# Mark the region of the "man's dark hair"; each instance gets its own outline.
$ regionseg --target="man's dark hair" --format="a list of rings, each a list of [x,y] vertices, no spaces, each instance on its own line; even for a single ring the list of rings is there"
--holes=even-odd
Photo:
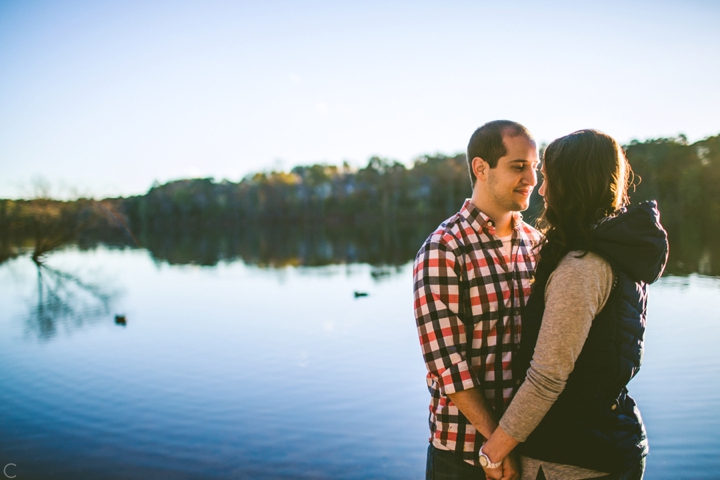
[[[469,171],[472,185],[474,186],[477,178],[472,170],[472,161],[475,157],[479,157],[486,161],[491,168],[495,168],[499,158],[503,157],[507,152],[503,140],[503,136],[515,137],[521,135],[532,141],[533,138],[528,130],[522,125],[516,122],[505,120],[495,120],[487,123],[478,128],[471,137],[467,149],[467,158]]]

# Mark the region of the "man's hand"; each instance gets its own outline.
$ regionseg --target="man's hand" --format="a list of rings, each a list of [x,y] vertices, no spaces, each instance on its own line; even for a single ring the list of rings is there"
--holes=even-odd
[[[484,468],[485,474],[487,479],[498,480],[520,480],[521,470],[519,459],[514,452],[504,458],[500,467],[491,469],[489,468]]]
[[[499,426],[495,430],[489,439],[482,447],[483,453],[489,457],[493,461],[497,461],[502,458],[502,466],[495,470],[502,470],[502,475],[498,477],[496,471],[486,470],[489,478],[507,480],[516,480],[520,478],[521,468],[519,458],[517,454],[513,452],[514,448],[520,443],[518,441],[506,433],[503,428]]]
[[[516,480],[520,479],[521,473],[521,468],[519,459],[516,453],[512,452],[503,460],[502,465],[502,480]]]
[[[503,461],[503,465],[497,468],[489,469],[491,468],[483,468],[487,479],[498,480],[504,479],[504,473],[505,461]]]

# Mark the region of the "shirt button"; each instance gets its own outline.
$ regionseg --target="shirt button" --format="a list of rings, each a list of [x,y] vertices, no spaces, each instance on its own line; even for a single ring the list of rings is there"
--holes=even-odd
[[[516,385],[520,385],[520,380],[518,379],[516,379],[515,382]]]
[[[611,407],[611,410],[615,410],[617,408],[617,404],[613,404]]]

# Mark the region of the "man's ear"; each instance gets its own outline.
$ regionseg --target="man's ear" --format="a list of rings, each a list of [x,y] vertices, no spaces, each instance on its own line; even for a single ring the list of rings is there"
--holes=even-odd
[[[490,168],[489,164],[480,157],[474,157],[471,164],[472,166],[472,170],[478,180],[485,181],[487,178],[488,172]]]

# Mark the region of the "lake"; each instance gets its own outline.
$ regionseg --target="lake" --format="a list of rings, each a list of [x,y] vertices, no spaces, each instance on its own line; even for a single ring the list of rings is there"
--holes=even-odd
[[[154,249],[70,246],[50,254],[40,270],[25,252],[0,264],[0,464],[19,479],[177,479],[204,478],[423,479],[428,432],[425,374],[412,312],[411,258],[406,255],[394,264],[364,264],[352,245],[346,246],[340,262],[323,245],[313,247],[324,261],[307,262],[259,257],[216,255],[212,261],[175,261]],[[648,332],[643,369],[628,387],[644,415],[651,446],[646,479],[712,479],[720,473],[720,314],[720,277],[692,273],[682,276],[666,276],[650,288]]]

